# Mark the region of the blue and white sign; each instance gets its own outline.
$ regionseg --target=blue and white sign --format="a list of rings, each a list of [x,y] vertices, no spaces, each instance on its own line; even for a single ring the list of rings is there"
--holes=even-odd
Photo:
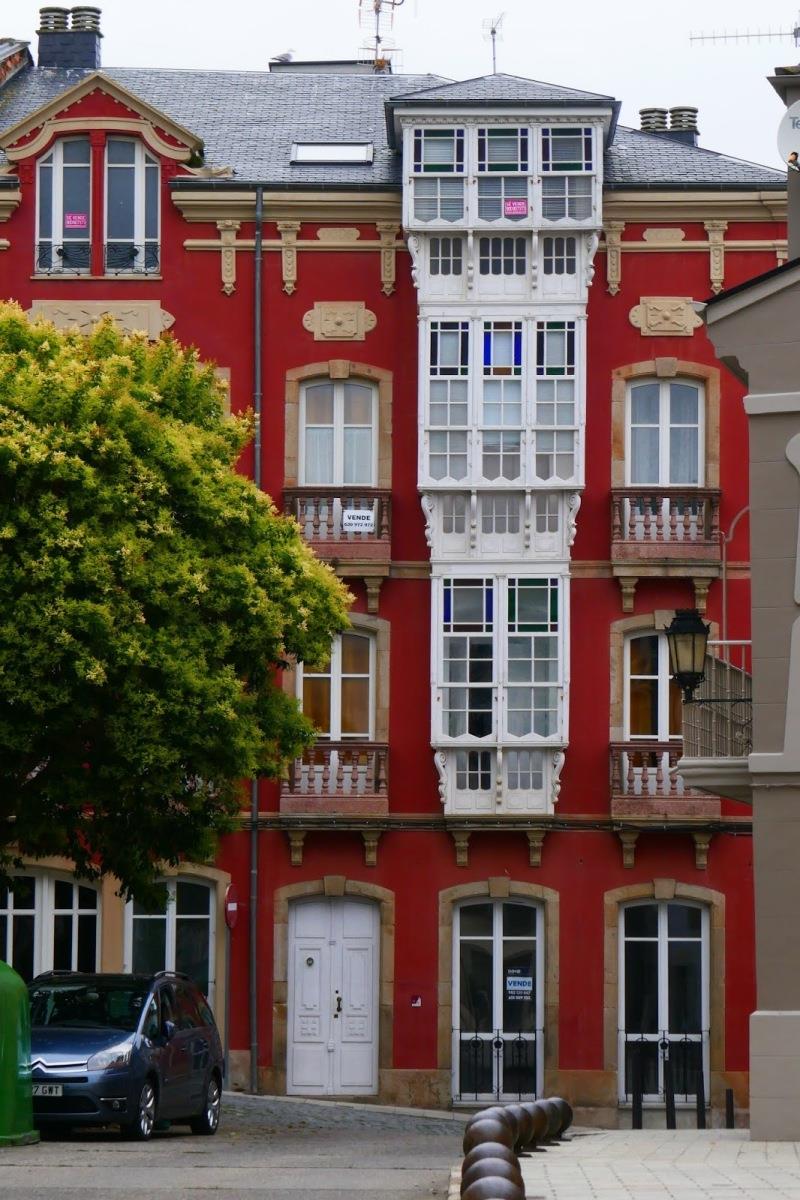
[[[509,1000],[528,1000],[532,998],[533,990],[533,981],[531,976],[515,975],[509,975],[506,978],[506,992]]]

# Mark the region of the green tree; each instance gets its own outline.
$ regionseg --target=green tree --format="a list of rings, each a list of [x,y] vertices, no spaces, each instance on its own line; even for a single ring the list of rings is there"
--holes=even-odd
[[[251,419],[225,416],[224,387],[196,353],[167,337],[155,344],[102,322],[89,337],[28,321],[17,306],[0,304],[0,878],[21,855],[68,854],[82,874],[114,873],[128,893],[149,897],[159,862],[204,859],[242,806],[246,777],[279,775],[285,761],[314,739],[312,728],[280,684],[280,664],[293,657],[319,666],[328,656],[331,636],[347,626],[348,592],[302,541],[297,524],[277,514],[270,500],[234,468],[252,433]]]

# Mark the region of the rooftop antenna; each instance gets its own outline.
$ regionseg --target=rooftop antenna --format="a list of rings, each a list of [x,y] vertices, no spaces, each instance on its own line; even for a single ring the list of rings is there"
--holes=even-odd
[[[405,0],[359,0],[359,24],[365,30],[368,41],[362,48],[372,52],[374,66],[376,71],[384,70],[389,66],[388,53],[398,48],[384,41],[384,30],[387,24],[390,30],[393,26],[395,9],[401,7]]]
[[[505,15],[504,12],[495,17],[488,18],[483,21],[484,40],[491,39],[492,47],[492,74],[497,73],[496,60],[496,46],[497,40],[502,40],[501,26]]]
[[[691,34],[689,38],[691,42],[746,41],[744,42],[793,38],[795,46],[800,46],[800,14],[791,29],[762,29],[742,31],[704,34]]]

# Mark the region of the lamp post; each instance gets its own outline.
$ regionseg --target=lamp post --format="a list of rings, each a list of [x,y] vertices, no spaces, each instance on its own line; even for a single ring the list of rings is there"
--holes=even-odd
[[[678,609],[666,632],[669,649],[671,672],[676,682],[682,690],[684,703],[692,703],[694,699],[694,692],[704,678],[706,652],[710,628],[701,618],[697,609]]]

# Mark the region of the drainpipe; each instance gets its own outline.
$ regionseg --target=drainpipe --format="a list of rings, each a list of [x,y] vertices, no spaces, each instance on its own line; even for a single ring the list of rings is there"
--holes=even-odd
[[[737,524],[742,517],[749,512],[749,506],[745,506],[734,516],[727,535],[721,532],[720,537],[721,544],[722,572],[721,582],[722,586],[722,639],[723,643],[727,642],[728,617],[727,590],[727,549],[733,539]]]
[[[249,933],[250,943],[249,968],[250,1050],[250,1091],[255,1095],[258,1091],[258,905],[259,898],[258,780],[254,777],[251,781]],[[262,337],[262,250],[263,228],[263,187],[256,186],[253,313],[254,358],[253,364],[254,454],[253,480],[257,488],[261,489]]]

